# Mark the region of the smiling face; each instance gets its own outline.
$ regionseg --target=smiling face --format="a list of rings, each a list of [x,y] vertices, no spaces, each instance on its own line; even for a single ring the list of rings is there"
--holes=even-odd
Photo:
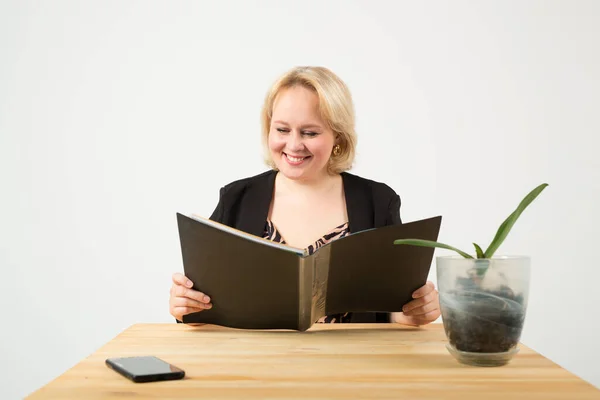
[[[322,119],[319,110],[319,100],[316,93],[302,86],[295,86],[281,91],[273,104],[273,111],[268,139],[268,145],[271,156],[278,170],[290,179],[306,181],[318,179],[328,174],[327,166],[335,143],[335,138],[333,133]]]

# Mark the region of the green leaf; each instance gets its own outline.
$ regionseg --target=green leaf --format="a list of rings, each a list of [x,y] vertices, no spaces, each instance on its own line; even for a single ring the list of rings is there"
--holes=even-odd
[[[493,240],[487,249],[484,254],[484,258],[492,258],[493,255],[503,242],[519,217],[524,210],[549,184],[544,183],[532,190],[521,202],[515,211],[513,211],[505,221],[500,226]]]
[[[484,253],[479,245],[475,243],[473,243],[474,246],[476,250],[477,258],[480,259],[481,259],[485,258]]]
[[[394,244],[399,244],[412,245],[426,247],[435,247],[447,249],[452,250],[458,253],[464,257],[464,258],[468,258],[473,259],[473,257],[467,253],[448,245],[441,243],[432,241],[417,239],[399,239],[394,241]]]
[[[476,272],[479,277],[483,277],[490,266],[490,260],[488,259],[482,258],[484,259],[479,259],[476,261],[477,269],[476,267]]]

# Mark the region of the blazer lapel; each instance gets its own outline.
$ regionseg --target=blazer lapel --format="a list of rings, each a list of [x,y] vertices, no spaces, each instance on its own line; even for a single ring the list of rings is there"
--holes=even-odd
[[[262,237],[264,230],[273,194],[275,179],[277,172],[273,170],[266,173],[247,187],[241,201],[239,208],[239,218],[237,228],[243,231],[257,236]]]
[[[344,171],[341,175],[343,180],[345,199],[349,222],[349,229],[352,234],[364,230],[374,228],[374,208],[370,189],[366,190],[365,185],[360,185],[355,176]]]

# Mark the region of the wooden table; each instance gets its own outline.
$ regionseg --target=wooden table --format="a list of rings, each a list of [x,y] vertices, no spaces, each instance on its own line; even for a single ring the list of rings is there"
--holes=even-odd
[[[94,399],[99,398],[199,398],[242,399],[272,398],[297,399],[323,398],[346,399],[364,398],[437,399],[600,399],[599,390],[525,346],[507,366],[486,368],[466,366],[458,363],[445,349],[446,340],[441,323],[419,328],[390,324],[316,324],[308,332],[278,331],[243,331],[206,325],[197,327],[174,324],[136,324],[56,379],[32,394],[30,398]],[[105,366],[106,357],[154,355],[186,370],[185,380],[145,383],[133,383]]]

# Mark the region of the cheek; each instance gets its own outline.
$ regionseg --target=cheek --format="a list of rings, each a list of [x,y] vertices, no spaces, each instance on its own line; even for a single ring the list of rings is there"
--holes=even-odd
[[[268,146],[271,151],[276,152],[280,152],[284,146],[285,145],[285,141],[281,139],[278,135],[274,134],[270,134],[268,140]]]
[[[321,157],[328,158],[331,152],[332,144],[329,140],[324,140],[318,139],[320,140],[315,140],[308,144],[307,147],[311,153],[315,155]]]

